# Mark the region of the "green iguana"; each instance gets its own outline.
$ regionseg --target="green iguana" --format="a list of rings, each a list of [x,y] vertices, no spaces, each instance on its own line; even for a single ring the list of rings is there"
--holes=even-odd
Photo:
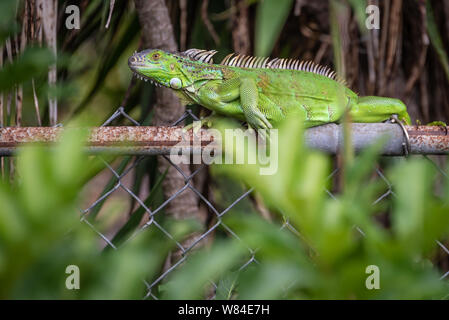
[[[156,49],[135,53],[128,61],[129,66],[138,78],[173,89],[186,104],[198,104],[218,114],[244,120],[254,129],[269,129],[291,113],[300,113],[303,117],[306,127],[310,127],[333,122],[339,122],[348,107],[351,122],[380,122],[390,119],[394,114],[406,124],[410,124],[410,119],[405,106],[399,99],[371,96],[360,97],[346,86],[344,82],[330,69],[311,62],[301,62],[293,59],[265,58],[234,54],[227,55],[220,64],[214,64],[211,57],[218,51],[210,50],[191,49],[180,53],[172,53]]]

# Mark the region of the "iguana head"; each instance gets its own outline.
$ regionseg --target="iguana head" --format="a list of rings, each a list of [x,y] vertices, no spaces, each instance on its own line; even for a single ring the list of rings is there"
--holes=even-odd
[[[158,85],[160,85],[174,89],[183,89],[191,86],[194,82],[202,80],[221,79],[222,75],[220,69],[210,64],[211,58],[216,51],[209,51],[201,50],[204,59],[195,60],[191,58],[191,54],[181,53],[173,53],[157,49],[150,49],[136,53],[128,59],[128,64],[131,69],[140,79],[153,82]]]

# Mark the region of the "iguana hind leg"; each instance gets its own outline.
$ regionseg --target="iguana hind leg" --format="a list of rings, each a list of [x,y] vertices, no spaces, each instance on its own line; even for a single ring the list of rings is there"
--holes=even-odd
[[[353,122],[381,122],[390,119],[392,115],[396,114],[401,121],[408,125],[411,124],[410,117],[403,102],[398,99],[385,97],[369,96],[364,97],[359,97],[357,103],[352,106],[349,112]]]

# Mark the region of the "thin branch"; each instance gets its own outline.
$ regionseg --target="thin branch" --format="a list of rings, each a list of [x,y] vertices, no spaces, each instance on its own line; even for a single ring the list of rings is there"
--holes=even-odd
[[[188,48],[186,48],[187,30],[187,0],[179,0],[180,12],[181,10],[180,17],[180,51],[184,51]]]
[[[3,118],[4,120],[3,110],[4,96],[3,92],[0,92],[0,127],[3,127]],[[0,46],[0,70],[3,66],[3,58],[4,50],[3,46]]]
[[[37,121],[39,126],[42,126],[42,124],[40,116],[40,111],[38,98],[36,92],[34,79],[32,79],[32,83],[33,97],[36,114]]]
[[[55,57],[57,56],[57,48],[56,50],[57,42],[57,0],[43,0],[43,27],[47,46],[52,49]],[[50,125],[57,125],[57,102],[56,98],[49,97],[49,119]],[[48,81],[50,86],[56,86],[57,76],[56,63],[55,65],[50,66],[48,74]]]
[[[208,8],[209,0],[203,0],[201,7],[201,16],[205,25],[209,32],[216,46],[220,44],[220,39],[217,34],[212,24],[209,19],[208,14]]]
[[[108,30],[109,26],[111,19],[115,3],[115,0],[110,0],[110,6],[109,13],[106,25],[105,26],[106,30],[107,28]]]

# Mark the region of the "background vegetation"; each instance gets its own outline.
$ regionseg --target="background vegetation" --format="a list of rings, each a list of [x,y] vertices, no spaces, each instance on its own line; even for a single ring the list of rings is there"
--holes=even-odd
[[[185,110],[168,93],[132,78],[126,61],[134,51],[149,47],[159,47],[182,50],[194,47],[220,50],[216,62],[230,52],[300,58],[334,67],[360,95],[382,95],[400,98],[406,103],[413,119],[425,122],[436,120],[447,121],[449,116],[449,67],[447,53],[449,46],[449,4],[445,1],[362,1],[340,0],[304,1],[298,0],[230,1],[79,1],[1,0],[0,5],[0,126],[101,125],[120,105],[135,119],[144,124],[168,124]],[[257,166],[216,167],[195,179],[194,184],[218,207],[225,208],[250,185],[257,191],[226,214],[225,221],[243,241],[236,241],[223,229],[216,230],[189,258],[151,292],[161,298],[201,298],[213,296],[210,281],[217,283],[216,298],[274,298],[313,299],[416,298],[439,299],[448,297],[447,280],[439,279],[449,268],[449,256],[440,253],[435,240],[445,241],[449,228],[448,202],[449,186],[445,175],[423,157],[404,159],[378,159],[379,144],[353,158],[333,158],[307,149],[302,143],[302,127],[294,118],[282,126],[279,170],[275,176],[259,176]],[[177,260],[172,244],[162,233],[150,228],[118,250],[105,247],[96,234],[79,221],[79,212],[116,183],[99,159],[82,154],[82,137],[68,134],[53,152],[40,148],[23,149],[17,158],[1,157],[0,214],[0,298],[142,298],[146,293],[143,279],[150,283]],[[148,218],[134,200],[117,193],[92,210],[86,219],[119,246],[142,223]],[[125,183],[152,208],[156,208],[184,182],[156,157],[147,157],[128,173]],[[164,209],[157,221],[180,241],[206,229],[214,222],[213,216],[195,195],[185,193],[177,202]],[[381,13],[379,30],[367,30],[364,26],[366,4],[378,5]],[[65,289],[66,265],[77,264],[81,271],[81,290]],[[67,30],[65,8],[73,3],[81,9],[81,29]],[[381,273],[380,290],[367,290],[365,268],[373,264],[379,266]],[[390,187],[380,176],[373,174],[380,163],[395,192],[375,205],[371,204]],[[136,160],[131,157],[105,159],[121,173]],[[256,249],[255,262],[240,271],[241,266],[251,257],[247,247]],[[341,168],[332,182],[327,178],[336,166]],[[113,125],[129,124],[128,119],[118,118]],[[446,169],[444,159],[434,159],[441,168]],[[287,222],[298,234],[281,228]],[[325,187],[336,194],[335,199],[326,195]]]

